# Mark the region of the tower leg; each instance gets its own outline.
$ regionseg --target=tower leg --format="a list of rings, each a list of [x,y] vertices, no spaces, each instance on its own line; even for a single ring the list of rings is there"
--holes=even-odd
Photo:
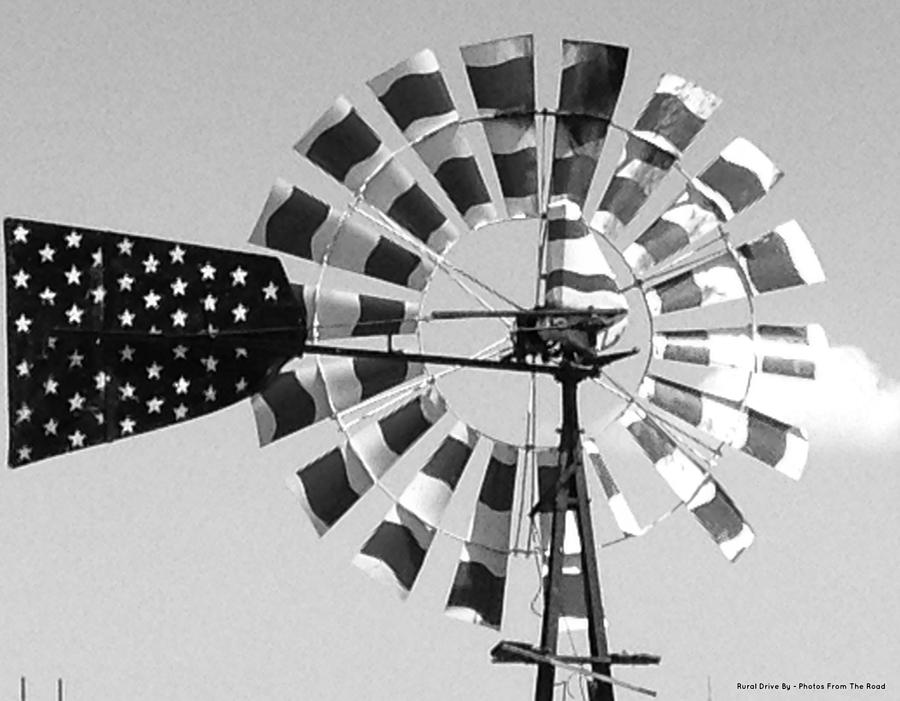
[[[580,449],[577,398],[577,387],[582,377],[563,369],[558,377],[562,386],[563,411],[560,444],[560,474],[570,475],[555,493],[542,623],[541,648],[545,653],[556,654],[559,631],[559,619],[562,612],[562,587],[563,547],[567,510],[573,510],[581,543],[581,566],[587,611],[590,652],[592,657],[608,657],[609,653],[605,627],[595,542],[590,514],[584,466]],[[538,664],[538,671],[535,690],[535,701],[552,701],[556,669],[551,663]],[[614,701],[613,686],[591,680],[589,684],[590,701]],[[593,672],[610,675],[610,663],[593,662]]]

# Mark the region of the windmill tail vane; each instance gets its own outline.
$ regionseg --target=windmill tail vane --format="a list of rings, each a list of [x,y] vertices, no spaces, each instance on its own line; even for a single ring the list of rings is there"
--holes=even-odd
[[[535,558],[542,601],[540,642],[500,641],[492,661],[536,665],[536,701],[552,699],[560,670],[578,674],[593,701],[611,701],[618,686],[652,697],[653,691],[617,678],[613,666],[658,664],[656,655],[611,652],[597,560],[601,546],[640,537],[679,510],[695,521],[728,561],[735,561],[754,541],[754,531],[723,486],[716,464],[736,451],[792,479],[800,478],[809,452],[805,431],[750,405],[750,388],[760,375],[813,380],[826,337],[817,324],[761,323],[755,301],[763,295],[821,282],[825,277],[805,232],[792,220],[736,245],[726,226],[780,183],[783,171],[747,139],[735,138],[695,177],[685,172],[680,159],[722,102],[709,91],[674,74],[664,74],[630,128],[615,120],[630,53],[626,46],[564,39],[557,106],[538,105],[533,37],[524,34],[461,47],[462,66],[472,100],[456,101],[434,52],[423,50],[367,82],[406,145],[395,152],[348,99],[339,96],[295,143],[294,150],[348,190],[351,205],[335,205],[288,181],[277,179],[248,238],[252,244],[305,261],[319,277],[314,284],[292,282],[277,257],[13,218],[5,222],[10,463],[12,467],[181,422],[248,398],[261,447],[328,420],[340,430],[332,446],[293,469],[288,483],[318,535],[325,536],[377,486],[393,504],[360,548],[353,563],[404,598],[412,593],[437,538],[450,537],[459,547],[446,600],[447,615],[501,632],[508,619],[507,592],[511,557]],[[447,259],[456,242],[512,220],[533,224],[540,252],[532,307],[513,304],[498,309],[471,287],[511,299]],[[530,374],[529,423],[520,443],[494,438],[451,407],[441,390],[444,372]],[[613,440],[581,431],[578,392],[585,384],[599,387],[618,410],[609,428],[636,449],[633,468],[657,473],[677,503],[647,523],[631,507],[641,496],[620,490]],[[426,323],[453,322],[463,331],[473,319],[498,319],[509,327],[501,341],[464,355],[425,351],[421,332]],[[556,380],[562,397],[558,445],[538,444],[535,379],[540,373]],[[425,296],[438,276],[454,282],[477,302],[478,309],[425,305]],[[451,532],[443,522],[467,475],[477,486],[466,533]],[[683,183],[678,193],[642,231],[631,231],[656,189],[670,175]],[[744,396],[721,395],[694,378],[724,371],[747,377]],[[597,198],[591,197],[604,149],[618,137],[620,156]],[[414,461],[419,470],[396,495],[383,484],[383,477],[403,460]],[[608,508],[617,532],[607,541],[596,536],[593,509]],[[408,160],[419,159],[420,179]]]

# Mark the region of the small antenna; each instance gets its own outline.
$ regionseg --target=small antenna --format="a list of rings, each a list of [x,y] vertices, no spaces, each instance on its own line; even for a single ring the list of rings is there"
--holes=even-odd
[[[20,679],[20,701],[26,701],[26,679],[23,675]]]
[[[63,701],[63,682],[62,678],[58,678],[57,683],[57,701]]]

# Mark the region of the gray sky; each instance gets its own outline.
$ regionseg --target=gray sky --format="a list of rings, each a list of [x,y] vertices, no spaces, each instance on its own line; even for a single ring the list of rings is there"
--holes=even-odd
[[[781,397],[810,420],[812,449],[806,475],[797,485],[748,462],[723,463],[721,476],[757,533],[757,543],[730,566],[684,513],[640,541],[602,551],[612,647],[662,654],[660,670],[621,675],[657,688],[664,699],[704,699],[710,674],[716,699],[750,698],[735,682],[888,682],[888,692],[806,692],[804,699],[892,698],[900,684],[896,567],[889,552],[900,525],[892,501],[900,486],[897,465],[900,412],[900,364],[894,351],[900,309],[894,229],[900,216],[895,45],[900,8],[895,2],[564,2],[351,3],[91,2],[7,2],[0,32],[0,213],[242,248],[275,177],[315,184],[323,194],[338,191],[290,152],[294,140],[342,92],[373,112],[363,81],[423,47],[435,49],[460,100],[464,99],[457,46],[528,31],[536,34],[542,95],[553,95],[559,39],[580,38],[628,45],[633,50],[618,119],[626,123],[638,113],[664,70],[686,76],[723,97],[724,103],[686,162],[696,170],[737,134],[757,142],[788,174],[774,192],[733,227],[740,237],[796,217],[813,240],[829,279],[828,285],[779,298],[764,309],[793,321],[822,321],[834,347],[820,389]],[[440,615],[458,546],[439,541],[414,595],[404,604],[349,565],[351,558],[389,504],[379,494],[321,542],[284,486],[284,478],[322,446],[321,439],[300,436],[259,451],[247,405],[187,424],[0,476],[0,699],[14,699],[20,674],[30,677],[33,699],[49,698],[57,676],[67,679],[69,700],[172,699],[528,699],[534,675],[523,667],[491,667],[487,655],[498,636]],[[510,635],[528,636],[535,623],[526,606],[534,583],[522,585]]]

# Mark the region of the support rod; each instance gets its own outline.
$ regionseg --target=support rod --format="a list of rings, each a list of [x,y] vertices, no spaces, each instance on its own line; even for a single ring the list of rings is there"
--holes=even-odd
[[[556,654],[559,634],[559,620],[562,608],[562,575],[565,514],[567,510],[571,480],[567,480],[558,486],[553,502],[554,503],[546,581],[540,645],[544,653]],[[560,471],[566,471],[572,468],[571,461],[574,456],[571,450],[571,435],[573,428],[577,433],[577,403],[576,414],[572,416],[569,396],[576,386],[573,382],[563,379],[563,419],[560,444]],[[539,663],[535,689],[535,701],[552,701],[555,677],[555,666],[549,662]]]
[[[403,360],[401,361],[441,364],[482,369],[495,370],[517,371],[552,375],[558,377],[561,371],[561,366],[545,364],[526,363],[510,360],[491,360],[435,354],[405,353],[348,347],[326,346],[314,344],[305,344],[304,353],[349,357]],[[579,376],[592,377],[599,375],[600,370],[607,365],[636,354],[637,348],[595,356],[590,365],[576,365]]]
[[[519,310],[436,310],[425,316],[426,320],[450,320],[480,318],[510,318],[524,315],[532,318],[549,317],[582,317],[588,319],[603,319],[608,323],[612,324],[624,317],[628,313],[621,309],[576,309],[554,308],[538,308],[525,311]]]
[[[558,367],[551,365],[543,365],[506,360],[492,360],[444,355],[439,354],[403,353],[349,347],[325,346],[314,344],[306,344],[303,353],[360,358],[383,359],[394,359],[400,361],[431,363],[483,369],[495,369],[513,371],[532,372],[553,375],[558,371]]]

